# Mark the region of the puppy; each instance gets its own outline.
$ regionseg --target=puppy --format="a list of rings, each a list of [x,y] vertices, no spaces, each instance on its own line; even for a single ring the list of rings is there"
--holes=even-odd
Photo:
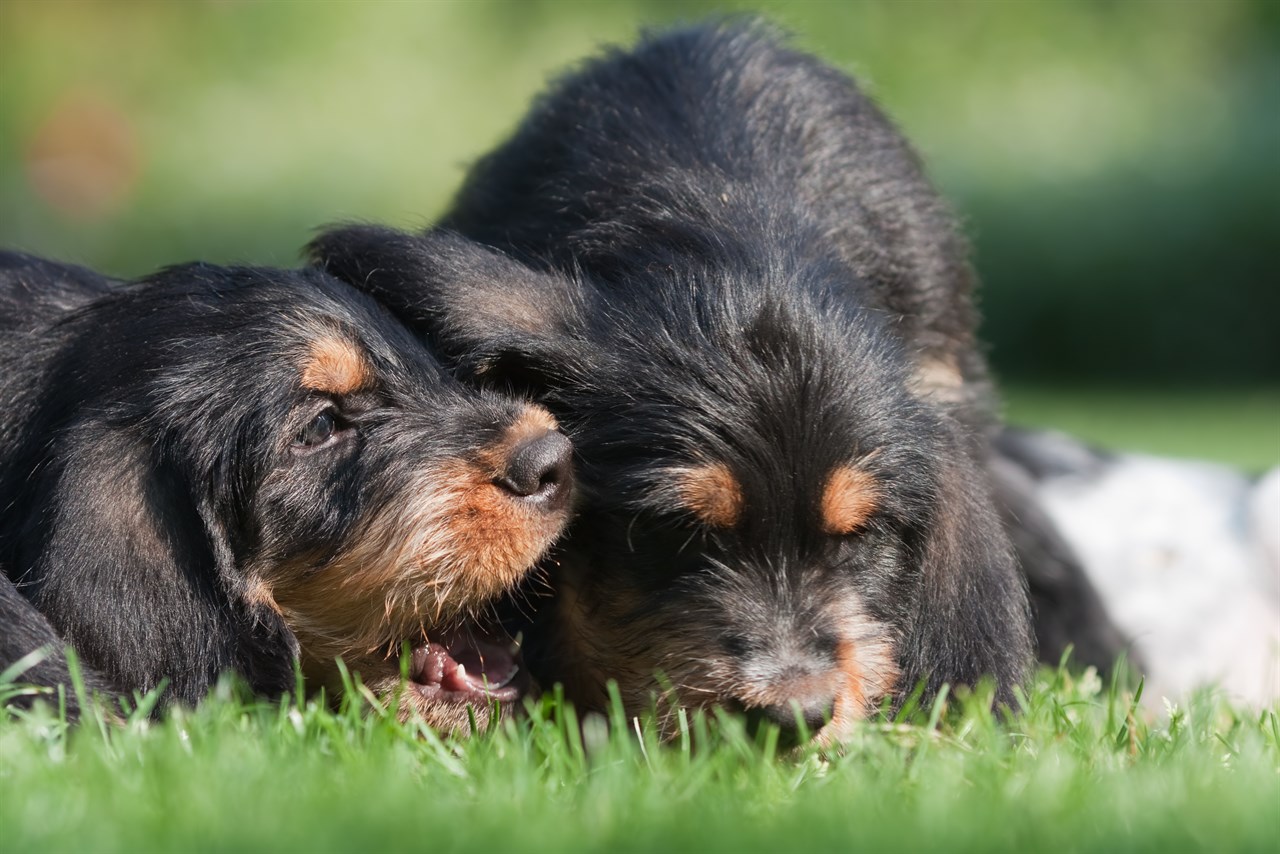
[[[286,271],[191,264],[130,284],[113,283],[85,270],[15,254],[0,255],[0,358],[7,368],[0,380],[0,506],[0,559],[14,585],[4,587],[3,666],[55,637],[74,648],[99,686],[142,692],[166,683],[165,702],[196,703],[223,671],[235,671],[258,693],[275,697],[294,688],[297,661],[310,686],[340,689],[338,657],[376,693],[443,730],[466,726],[468,704],[484,724],[492,707],[509,708],[530,683],[512,642],[484,623],[488,608],[519,581],[559,534],[567,518],[571,479],[571,447],[545,408],[461,386],[375,301],[319,271]],[[59,647],[36,681],[65,685]],[[401,694],[401,650],[411,649],[407,685]]]
[[[312,256],[329,271],[382,299],[445,352],[456,370],[472,381],[534,392],[563,421],[577,448],[583,506],[551,574],[556,596],[529,632],[539,678],[561,681],[577,704],[600,709],[614,679],[628,708],[646,708],[656,694],[669,732],[677,706],[725,706],[780,726],[785,741],[813,731],[829,743],[885,701],[899,702],[920,683],[931,697],[943,685],[994,678],[1000,702],[1009,702],[1031,659],[1027,598],[984,468],[989,402],[982,359],[974,346],[971,277],[962,243],[907,143],[851,80],[753,24],[726,22],[645,38],[633,51],[611,50],[553,85],[507,143],[476,164],[439,232],[417,237],[365,226],[336,230],[313,243]],[[472,239],[495,247],[481,276],[457,274],[480,266]]]

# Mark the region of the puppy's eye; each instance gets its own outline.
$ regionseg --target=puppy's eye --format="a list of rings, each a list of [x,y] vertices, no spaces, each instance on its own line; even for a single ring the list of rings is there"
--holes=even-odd
[[[339,431],[339,427],[336,414],[330,409],[325,409],[315,416],[311,422],[296,435],[293,444],[296,449],[308,451],[318,449],[332,442]]]

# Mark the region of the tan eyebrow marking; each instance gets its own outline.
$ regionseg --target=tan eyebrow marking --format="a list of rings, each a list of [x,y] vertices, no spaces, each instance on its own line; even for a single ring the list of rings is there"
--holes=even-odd
[[[743,498],[740,485],[728,467],[722,463],[709,463],[674,471],[677,494],[681,503],[704,523],[715,528],[732,528],[737,522],[742,512]]]
[[[836,535],[847,535],[864,527],[879,505],[879,486],[873,475],[857,467],[846,465],[835,468],[830,474],[820,502],[821,528],[824,533]]]
[[[337,395],[347,394],[372,385],[373,371],[362,349],[348,339],[331,335],[326,335],[313,340],[301,368],[303,386],[309,389]]]

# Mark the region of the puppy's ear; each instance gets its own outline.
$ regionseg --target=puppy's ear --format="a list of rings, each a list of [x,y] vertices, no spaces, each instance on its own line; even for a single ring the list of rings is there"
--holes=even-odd
[[[143,437],[92,420],[67,431],[55,446],[55,458],[42,467],[20,549],[25,558],[17,576],[34,603],[83,658],[123,690],[148,690],[167,679],[165,702],[195,703],[203,698],[221,672],[234,669],[259,693],[276,696],[293,688],[297,643],[281,617],[237,572],[228,541],[203,493],[205,489]]]
[[[350,226],[327,231],[308,246],[309,258],[326,272],[371,295],[428,340],[439,354],[472,379],[506,381],[522,387],[548,384],[577,368],[572,332],[580,327],[582,291],[575,280],[552,273],[538,271],[455,233],[440,230],[418,235],[380,227]]]
[[[997,701],[1013,706],[1013,688],[1024,680],[1032,659],[1030,620],[1025,584],[995,508],[987,478],[962,450],[960,437],[954,437],[938,486],[934,517],[927,530],[919,532],[922,578],[910,634],[901,659],[903,674],[900,687],[908,692],[923,680],[927,696],[933,696],[943,683],[972,685],[985,676],[997,682]]]

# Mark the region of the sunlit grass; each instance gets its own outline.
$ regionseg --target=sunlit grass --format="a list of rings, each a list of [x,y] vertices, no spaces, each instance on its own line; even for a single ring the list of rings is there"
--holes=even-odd
[[[390,850],[695,850],[699,851],[892,849],[1009,850],[1265,850],[1274,843],[1280,812],[1280,723],[1275,712],[1236,709],[1207,693],[1162,710],[1094,677],[1044,670],[1014,715],[990,708],[989,693],[964,694],[906,720],[876,720],[861,727],[841,755],[776,756],[771,735],[750,740],[736,718],[695,716],[674,744],[659,744],[650,721],[613,715],[582,721],[552,696],[531,707],[529,716],[474,740],[443,739],[417,723],[402,724],[355,701],[334,712],[315,702],[274,704],[245,700],[224,684],[203,706],[155,723],[136,713],[121,727],[88,722],[73,729],[47,709],[0,721],[0,836],[5,851]]]

